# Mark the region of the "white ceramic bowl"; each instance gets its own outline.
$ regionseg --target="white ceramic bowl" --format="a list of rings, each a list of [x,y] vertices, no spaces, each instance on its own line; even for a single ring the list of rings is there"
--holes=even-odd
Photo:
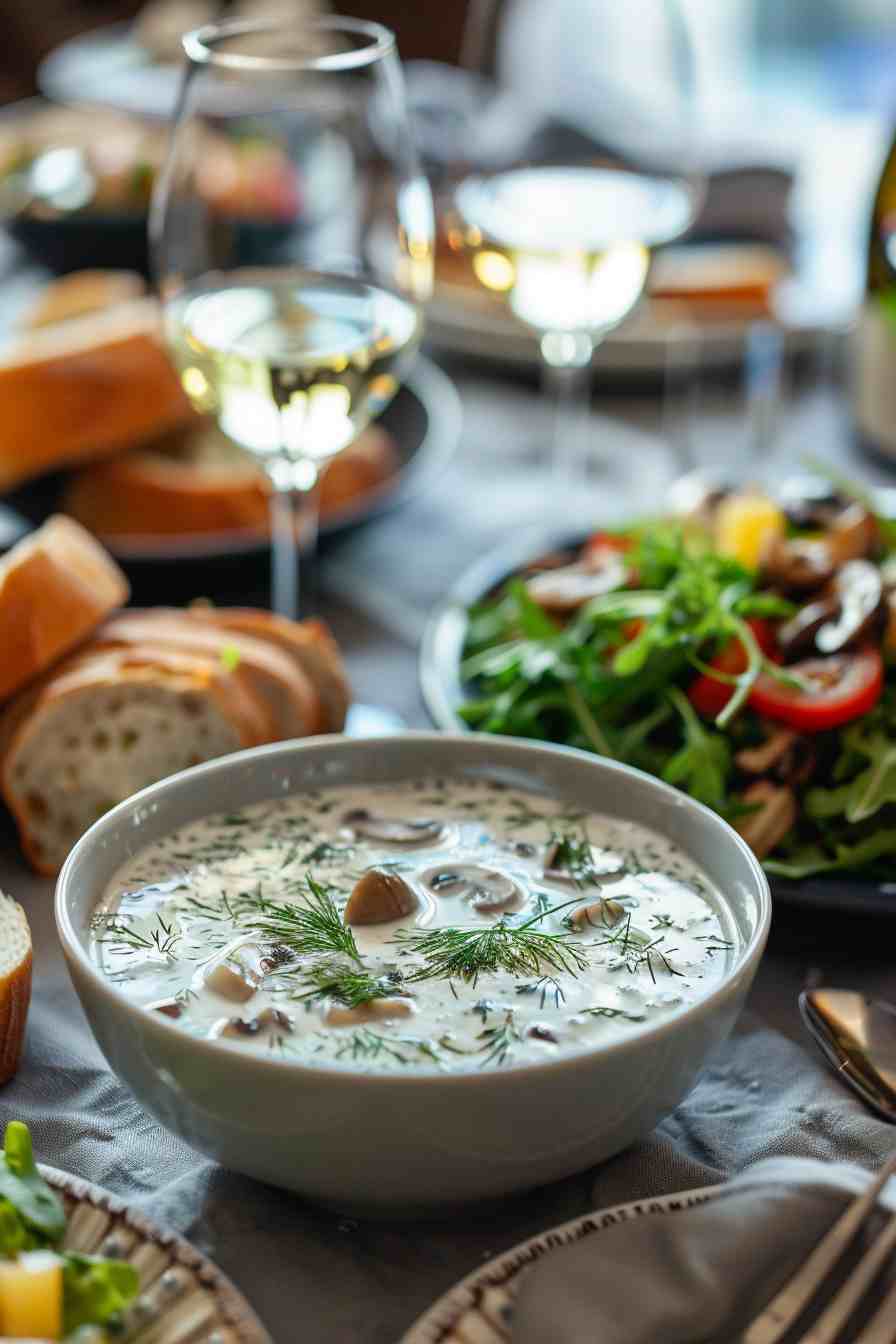
[[[59,877],[56,912],[59,931],[72,978],[99,1045],[114,1070],[161,1123],[226,1166],[348,1210],[386,1213],[460,1204],[550,1182],[608,1158],[651,1130],[689,1091],[709,1051],[729,1033],[750,988],[768,933],[771,897],[761,866],[738,835],[714,813],[646,774],[579,751],[490,736],[410,734],[382,739],[321,738],[256,749],[199,766],[149,788],[107,813],[77,844]],[[196,818],[305,789],[399,781],[427,775],[501,779],[574,802],[580,808],[638,821],[673,838],[705,869],[722,893],[741,944],[721,983],[696,1002],[653,1024],[634,1026],[626,1037],[568,1058],[466,1074],[416,1073],[382,1076],[245,1054],[228,1042],[193,1039],[174,1023],[136,1006],[101,975],[88,954],[89,920],[96,900],[119,865],[134,852]]]

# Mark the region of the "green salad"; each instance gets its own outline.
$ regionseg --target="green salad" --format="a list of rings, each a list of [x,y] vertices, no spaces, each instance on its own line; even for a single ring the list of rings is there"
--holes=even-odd
[[[459,713],[476,730],[568,744],[648,770],[721,813],[744,835],[771,873],[794,879],[849,870],[873,878],[891,875],[896,844],[896,541],[893,524],[876,516],[867,500],[831,487],[781,504],[757,492],[708,494],[688,517],[595,534],[577,554],[546,557],[470,611],[462,671],[467,697]]]
[[[67,1222],[62,1201],[42,1177],[34,1160],[30,1133],[24,1124],[14,1121],[6,1127],[4,1149],[0,1157],[0,1339],[75,1340],[82,1344],[114,1338],[122,1313],[140,1290],[137,1270],[129,1263],[81,1254],[63,1248]]]

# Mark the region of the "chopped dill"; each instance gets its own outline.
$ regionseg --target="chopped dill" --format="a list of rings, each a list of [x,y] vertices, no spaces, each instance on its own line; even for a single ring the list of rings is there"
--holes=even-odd
[[[410,1064],[421,1056],[441,1066],[442,1061],[433,1043],[425,1039],[405,1036],[386,1036],[369,1028],[363,1027],[352,1031],[333,1053],[337,1059],[349,1056],[355,1061],[387,1058],[404,1065]]]
[[[555,1007],[559,1008],[561,1003],[565,1001],[565,994],[558,981],[552,976],[545,975],[533,982],[517,984],[515,988],[518,995],[534,995],[540,993],[540,1009],[544,1009],[548,998],[553,999]]]
[[[98,932],[97,942],[108,947],[113,952],[136,954],[141,951],[153,951],[170,961],[174,961],[174,950],[181,939],[181,934],[173,930],[173,924],[166,924],[160,914],[156,917],[157,927],[144,934],[131,926],[127,916],[99,912],[94,915],[91,924],[92,931]]]
[[[291,996],[295,999],[302,1000],[323,997],[334,999],[348,1008],[359,1007],[376,999],[392,997],[399,993],[402,978],[400,972],[392,971],[375,977],[362,968],[333,958],[320,960],[310,965],[302,967],[296,974],[301,976],[301,983]]]
[[[661,946],[665,941],[662,935],[652,939],[646,934],[632,927],[630,913],[625,922],[605,938],[598,941],[594,946],[611,946],[619,955],[618,965],[633,976],[642,967],[648,971],[652,981],[656,984],[656,969],[661,968],[674,977],[683,973],[674,968],[668,958],[678,949],[665,949]]]

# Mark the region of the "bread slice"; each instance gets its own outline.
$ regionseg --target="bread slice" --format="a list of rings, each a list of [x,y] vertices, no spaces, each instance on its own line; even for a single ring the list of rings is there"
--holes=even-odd
[[[54,516],[0,559],[0,701],[46,670],[54,661],[85,639],[108,615],[127,601],[129,590],[124,574],[82,526],[65,516]]]
[[[115,305],[139,298],[146,294],[146,285],[142,277],[136,272],[124,270],[84,270],[71,273],[52,282],[43,289],[33,307],[27,312],[21,325],[27,330],[33,330],[97,312]]]
[[[236,631],[227,631],[197,622],[180,609],[158,608],[125,612],[111,619],[96,633],[97,647],[140,646],[216,659],[268,709],[270,720],[269,740],[281,740],[312,735],[322,730],[322,706],[314,685],[297,662],[271,643]]]
[[[269,521],[269,488],[261,470],[212,425],[204,425],[118,457],[86,467],[71,477],[63,497],[63,509],[106,541],[126,537],[131,546],[162,537],[237,532],[266,533]],[[370,426],[323,473],[320,495],[321,516],[325,519],[344,510],[357,500],[380,492],[399,468],[399,456],[392,437],[378,426]]]
[[[271,717],[238,677],[227,671],[216,658],[138,646],[75,655],[39,685],[13,700],[0,720],[0,788],[17,824],[24,853],[36,870],[49,876],[57,872],[74,842],[107,809],[151,783],[205,760],[273,739]]]
[[[0,1086],[10,1079],[16,1071],[22,1054],[31,991],[32,969],[32,952],[30,931],[23,909],[0,890]]]
[[[315,620],[298,623],[265,611],[245,608],[219,608],[198,606],[188,610],[188,615],[192,620],[215,626],[224,631],[247,635],[264,640],[282,650],[302,669],[315,688],[323,710],[319,732],[342,732],[351,696],[343,662],[338,646],[326,626]]]
[[[140,298],[97,312],[44,327],[21,336],[0,360],[0,491],[41,473],[100,457],[192,422],[195,417],[161,341],[161,316],[158,304],[150,298]]]

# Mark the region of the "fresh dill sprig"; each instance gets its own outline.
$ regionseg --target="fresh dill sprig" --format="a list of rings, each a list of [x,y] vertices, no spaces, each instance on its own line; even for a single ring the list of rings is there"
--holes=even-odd
[[[361,966],[362,960],[350,928],[345,924],[337,907],[325,887],[316,882],[309,870],[305,877],[306,897],[304,903],[298,904],[261,900],[257,906],[259,913],[248,920],[247,927],[250,932],[256,933],[288,948],[298,956],[321,954],[341,955]]]
[[[92,929],[102,931],[97,938],[98,943],[109,947],[110,951],[134,953],[141,951],[153,951],[169,960],[174,960],[173,952],[181,937],[180,932],[175,932],[172,924],[166,924],[161,915],[157,916],[157,927],[144,934],[133,927],[125,917],[115,914],[98,913],[93,916]]]
[[[321,997],[334,999],[349,1008],[360,1007],[376,999],[392,997],[399,993],[402,977],[396,970],[375,976],[353,964],[334,958],[326,958],[303,967],[297,973],[301,978],[301,983],[291,997],[298,1000]]]
[[[586,952],[573,940],[568,932],[548,933],[531,927],[547,915],[577,902],[572,901],[534,915],[522,924],[511,924],[506,917],[485,928],[446,927],[430,931],[399,929],[392,941],[402,950],[421,956],[425,963],[423,967],[404,976],[408,982],[433,978],[459,979],[475,985],[481,974],[505,971],[512,975],[544,975],[546,968],[575,975],[587,969],[589,962]]]

